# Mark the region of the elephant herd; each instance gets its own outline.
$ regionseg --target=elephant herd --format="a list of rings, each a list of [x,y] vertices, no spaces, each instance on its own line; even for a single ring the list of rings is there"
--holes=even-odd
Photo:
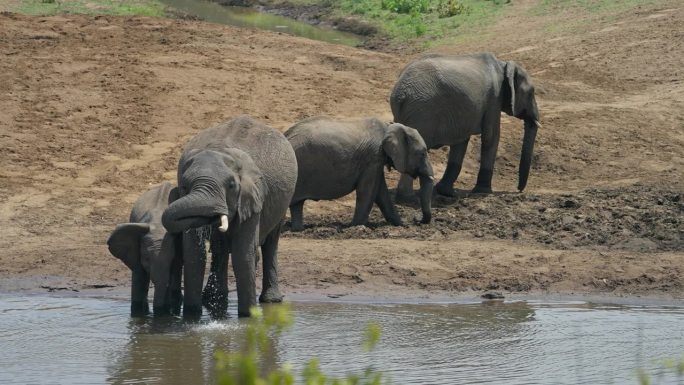
[[[241,116],[200,132],[186,144],[178,162],[177,187],[167,182],[145,192],[135,203],[130,215],[130,222],[118,225],[108,240],[109,251],[132,271],[131,314],[135,316],[149,314],[148,293],[150,280],[154,285],[153,311],[155,315],[180,314],[189,317],[200,317],[204,305],[214,316],[226,315],[228,299],[227,273],[230,254],[236,281],[239,316],[248,316],[251,307],[256,305],[256,266],[259,246],[262,254],[263,279],[259,302],[281,302],[283,297],[278,286],[278,243],[283,219],[289,206],[293,231],[303,230],[303,205],[306,200],[332,200],[356,191],[356,205],[351,225],[365,225],[375,202],[385,219],[394,226],[403,223],[393,204],[384,178],[384,168],[394,168],[402,174],[397,191],[397,198],[413,197],[413,179],[420,178],[421,223],[430,224],[434,175],[428,156],[428,149],[450,146],[446,172],[434,188],[441,195],[454,196],[453,185],[459,174],[470,136],[480,134],[482,139],[480,168],[474,192],[491,193],[491,181],[500,133],[500,115],[502,111],[523,120],[525,130],[520,163],[518,188],[521,192],[526,186],[539,119],[533,85],[524,69],[512,61],[501,61],[488,52],[470,55],[429,55],[408,64],[403,70],[389,98],[395,123],[388,124],[373,118],[345,121],[324,117],[307,118],[283,133],[247,116]],[[207,239],[212,257],[209,277],[203,291]]]

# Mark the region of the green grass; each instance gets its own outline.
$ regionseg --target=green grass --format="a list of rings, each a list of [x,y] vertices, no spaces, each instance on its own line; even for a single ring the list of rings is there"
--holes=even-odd
[[[122,0],[22,0],[13,8],[8,9],[14,12],[31,15],[79,14],[117,15],[118,16],[155,16],[160,17],[165,15],[165,6],[160,2],[156,0],[130,0],[126,1]]]
[[[425,2],[420,2],[414,10],[407,13],[396,12],[391,9],[383,9],[383,0],[340,0],[336,6],[341,16],[352,15],[370,22],[378,26],[382,32],[395,39],[405,41],[421,37],[436,40],[458,34],[465,28],[489,24],[494,21],[496,17],[506,6],[505,1],[487,0],[452,0],[451,3],[461,5],[463,12],[449,17],[440,17],[439,6],[442,1],[430,1],[428,7],[424,7]]]

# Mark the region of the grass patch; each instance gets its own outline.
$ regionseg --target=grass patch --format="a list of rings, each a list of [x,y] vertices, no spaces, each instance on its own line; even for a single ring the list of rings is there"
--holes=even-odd
[[[13,8],[8,9],[11,11],[23,14],[41,16],[60,14],[74,14],[132,16],[153,16],[160,17],[165,15],[165,7],[160,1],[154,0],[43,0],[22,0]]]
[[[490,24],[504,8],[507,2],[506,0],[442,0],[436,1],[414,0],[340,0],[335,6],[342,15],[352,15],[370,22],[378,26],[382,32],[395,39],[405,41],[421,37],[436,40],[458,34],[465,27]]]

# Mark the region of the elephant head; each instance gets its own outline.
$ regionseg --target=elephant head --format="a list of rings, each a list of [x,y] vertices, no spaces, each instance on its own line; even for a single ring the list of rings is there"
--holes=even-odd
[[[384,152],[388,157],[394,167],[401,173],[409,175],[414,178],[418,177],[420,182],[420,191],[419,195],[422,213],[421,223],[429,223],[431,220],[431,202],[434,179],[434,174],[428,156],[427,146],[420,134],[416,129],[397,123],[393,123],[388,126],[382,143]]]
[[[220,223],[219,230],[223,232],[228,231],[229,223],[241,223],[262,209],[264,190],[262,182],[262,174],[249,155],[239,149],[231,148],[218,150],[204,149],[192,149],[183,154],[179,163],[178,174],[180,197],[166,209],[162,217],[163,226],[169,231],[176,233],[214,223]]]
[[[526,71],[516,63],[512,61],[504,62],[505,76],[503,90],[504,97],[502,103],[502,110],[508,114],[520,119],[524,120],[524,134],[522,150],[520,161],[518,190],[523,191],[527,183],[537,131],[540,126],[539,121],[539,112],[537,106],[534,87]]]
[[[134,274],[133,291],[141,291],[134,295],[139,303],[133,302],[131,308],[133,316],[142,315],[147,312],[147,299],[142,302],[141,295],[146,297],[150,279],[155,287],[153,304],[155,316],[178,312],[175,308],[177,298],[173,298],[171,283],[172,265],[176,256],[176,246],[174,236],[166,232],[162,226],[143,222],[144,223],[124,223],[117,226],[110,236],[107,242],[109,250],[112,255],[123,261]],[[135,281],[135,276],[141,274],[150,278],[141,283]],[[135,287],[143,284],[144,287]]]

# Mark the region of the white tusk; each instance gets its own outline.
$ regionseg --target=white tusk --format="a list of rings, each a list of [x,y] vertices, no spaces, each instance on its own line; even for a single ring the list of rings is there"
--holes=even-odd
[[[229,224],[228,219],[226,215],[221,215],[220,219],[221,223],[219,227],[218,228],[219,231],[224,233],[228,230],[229,226]]]
[[[542,128],[542,126],[540,122],[536,120],[534,122],[537,127],[538,128]]]

